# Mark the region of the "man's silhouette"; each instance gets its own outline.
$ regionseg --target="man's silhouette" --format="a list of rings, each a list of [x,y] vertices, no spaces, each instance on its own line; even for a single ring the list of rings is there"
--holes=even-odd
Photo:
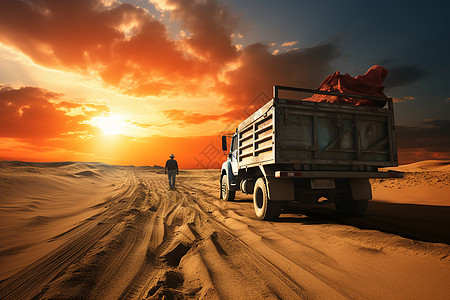
[[[171,154],[170,157],[169,161],[168,159],[165,165],[165,174],[168,174],[169,184],[170,191],[171,190],[175,189],[175,179],[177,174],[178,176],[178,165],[176,160],[174,160],[174,154]]]

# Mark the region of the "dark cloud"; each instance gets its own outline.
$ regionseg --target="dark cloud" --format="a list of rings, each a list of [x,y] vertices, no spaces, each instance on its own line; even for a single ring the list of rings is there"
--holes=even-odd
[[[60,101],[61,94],[50,92],[46,90],[34,87],[24,87],[17,89],[2,86],[0,89],[0,137],[6,137],[30,140],[40,140],[60,137],[68,133],[92,132],[96,129],[89,125],[82,122],[109,109],[103,105],[87,104],[78,104],[65,101]]]
[[[198,1],[186,0],[168,0],[165,4],[171,7],[170,14],[173,19],[182,21],[182,28],[186,30],[189,35],[184,40],[194,54],[214,64],[222,65],[236,58],[238,53],[236,48],[232,42],[231,37],[237,27],[239,19],[233,14],[228,6],[219,3],[215,0]]]
[[[396,126],[398,147],[404,149],[423,149],[430,152],[446,152],[450,154],[450,141],[449,137],[450,129],[450,120],[429,120],[421,122],[419,125],[403,126]]]
[[[275,55],[269,51],[269,46],[260,43],[252,44],[244,49],[239,59],[239,68],[225,73],[225,83],[218,83],[218,89],[224,96],[224,102],[227,107],[235,110],[237,114],[248,107],[251,102],[262,92],[268,95],[272,94],[272,86],[275,84],[311,88],[317,88],[320,84],[327,76],[335,71],[331,69],[330,64],[333,60],[340,56],[338,48],[337,41],[330,41],[314,47],[291,51],[284,53]]]
[[[399,86],[403,86],[410,85],[416,82],[425,78],[429,75],[428,71],[424,70],[420,67],[412,65],[405,65],[401,66],[387,68],[389,72],[384,83],[387,89],[391,89]]]
[[[402,164],[409,163],[417,161],[433,159],[450,159],[450,139],[448,138],[450,130],[450,120],[426,120],[417,125],[405,126],[396,126],[397,136],[397,141],[399,156],[399,163]]]

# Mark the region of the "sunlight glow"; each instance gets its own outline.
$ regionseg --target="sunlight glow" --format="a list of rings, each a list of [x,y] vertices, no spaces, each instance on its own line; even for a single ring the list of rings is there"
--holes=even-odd
[[[105,135],[115,135],[124,134],[125,129],[127,125],[128,125],[123,116],[118,113],[111,113],[107,114],[102,114],[102,116],[92,118],[90,123],[95,126],[101,129],[102,133]]]

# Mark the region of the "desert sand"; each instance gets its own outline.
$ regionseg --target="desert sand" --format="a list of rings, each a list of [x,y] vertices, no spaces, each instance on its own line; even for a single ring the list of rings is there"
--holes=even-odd
[[[159,167],[112,166],[100,163],[44,163],[0,162],[0,299],[46,299],[50,298],[131,299],[189,298],[198,299],[450,299],[450,161],[426,161],[396,168],[406,172],[404,179],[372,180],[373,197],[365,217],[352,219],[340,217],[331,205],[309,207],[293,204],[288,207],[276,222],[259,221],[254,215],[251,195],[237,193],[236,201],[228,202],[218,199],[219,170],[185,170],[179,174],[176,191],[168,190],[167,178]]]

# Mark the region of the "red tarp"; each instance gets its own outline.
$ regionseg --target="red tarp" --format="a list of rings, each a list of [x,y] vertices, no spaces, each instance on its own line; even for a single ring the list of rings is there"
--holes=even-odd
[[[387,98],[383,93],[384,87],[382,84],[388,73],[386,69],[378,65],[374,65],[363,75],[360,75],[354,78],[349,75],[350,74],[341,75],[339,71],[327,77],[317,90],[325,91],[374,96]],[[344,103],[356,105],[361,105],[377,107],[383,107],[386,103],[386,101],[378,101],[347,97],[341,97],[328,95],[314,94],[313,96],[304,100],[317,102],[340,103]]]

